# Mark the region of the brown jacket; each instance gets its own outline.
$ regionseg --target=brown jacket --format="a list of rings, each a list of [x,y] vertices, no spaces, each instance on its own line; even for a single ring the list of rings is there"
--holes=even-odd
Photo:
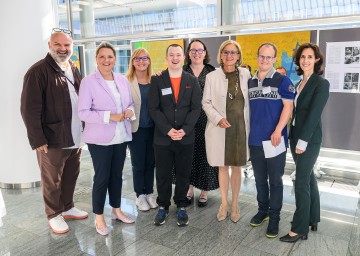
[[[50,148],[61,148],[70,147],[74,145],[72,137],[71,126],[72,114],[71,101],[66,78],[63,74],[61,69],[49,53],[47,56],[33,65],[27,72],[24,77],[23,90],[21,96],[21,114],[26,127],[30,146],[34,149],[47,143]],[[74,86],[78,94],[81,78],[80,74],[71,61],[70,62],[75,81]]]

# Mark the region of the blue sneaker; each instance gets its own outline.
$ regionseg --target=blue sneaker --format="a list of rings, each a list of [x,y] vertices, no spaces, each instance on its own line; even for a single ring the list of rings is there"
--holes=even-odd
[[[155,215],[154,224],[157,226],[163,225],[165,223],[165,219],[166,219],[169,213],[169,210],[165,210],[164,208],[160,207],[160,208],[156,216]]]
[[[185,208],[181,207],[183,208],[178,208],[177,215],[177,224],[179,227],[188,225],[189,221],[189,219],[186,211]]]

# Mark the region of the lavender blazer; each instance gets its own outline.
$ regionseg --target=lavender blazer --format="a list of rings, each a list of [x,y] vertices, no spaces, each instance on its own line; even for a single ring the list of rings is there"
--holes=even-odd
[[[102,143],[107,143],[111,141],[115,135],[116,123],[111,121],[108,124],[104,122],[104,115],[105,111],[111,111],[111,114],[117,114],[117,108],[114,96],[99,71],[96,72],[82,79],[79,92],[78,109],[78,113],[81,120],[85,122],[85,128],[83,134],[83,142],[93,144]],[[123,111],[130,109],[135,113],[130,89],[130,85],[127,79],[122,74],[113,73],[115,83],[120,93],[121,97]],[[131,138],[131,125],[129,120],[124,120],[126,131]]]

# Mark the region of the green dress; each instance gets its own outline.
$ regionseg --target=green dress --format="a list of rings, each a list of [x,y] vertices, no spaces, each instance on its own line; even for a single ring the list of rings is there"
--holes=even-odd
[[[226,128],[225,133],[225,166],[242,166],[246,164],[246,134],[244,116],[244,98],[240,86],[240,82],[237,78],[238,73],[236,71],[228,73],[225,73],[226,77],[228,80],[228,90],[226,102],[226,118],[232,127]],[[236,95],[235,93],[236,89],[234,88],[238,80],[238,87]]]

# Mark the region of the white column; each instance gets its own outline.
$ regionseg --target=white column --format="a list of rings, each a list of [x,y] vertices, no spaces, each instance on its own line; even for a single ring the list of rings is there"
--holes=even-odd
[[[0,30],[1,36],[0,45],[2,60],[0,64],[1,76],[0,89],[1,87],[0,100],[1,105],[0,112],[1,123],[0,128],[0,187],[11,188],[9,187],[21,188],[30,187],[39,184],[40,178],[40,173],[36,158],[36,154],[31,148],[28,141],[25,127],[20,114],[20,99],[24,75],[31,65],[44,57],[48,51],[48,47],[47,43],[51,34],[51,30],[54,26],[54,22],[53,1],[47,0],[37,0],[31,1],[24,0],[20,1],[6,1],[1,5],[0,12]]]
[[[94,0],[84,0],[79,5],[82,10],[79,14],[80,15],[80,19],[81,37],[84,38],[91,38],[95,37],[95,26],[94,9],[93,4],[94,6]],[[93,73],[95,70],[94,60],[95,58],[95,52],[96,46],[95,42],[87,42],[89,43],[84,43],[85,49],[85,60],[86,75]]]

